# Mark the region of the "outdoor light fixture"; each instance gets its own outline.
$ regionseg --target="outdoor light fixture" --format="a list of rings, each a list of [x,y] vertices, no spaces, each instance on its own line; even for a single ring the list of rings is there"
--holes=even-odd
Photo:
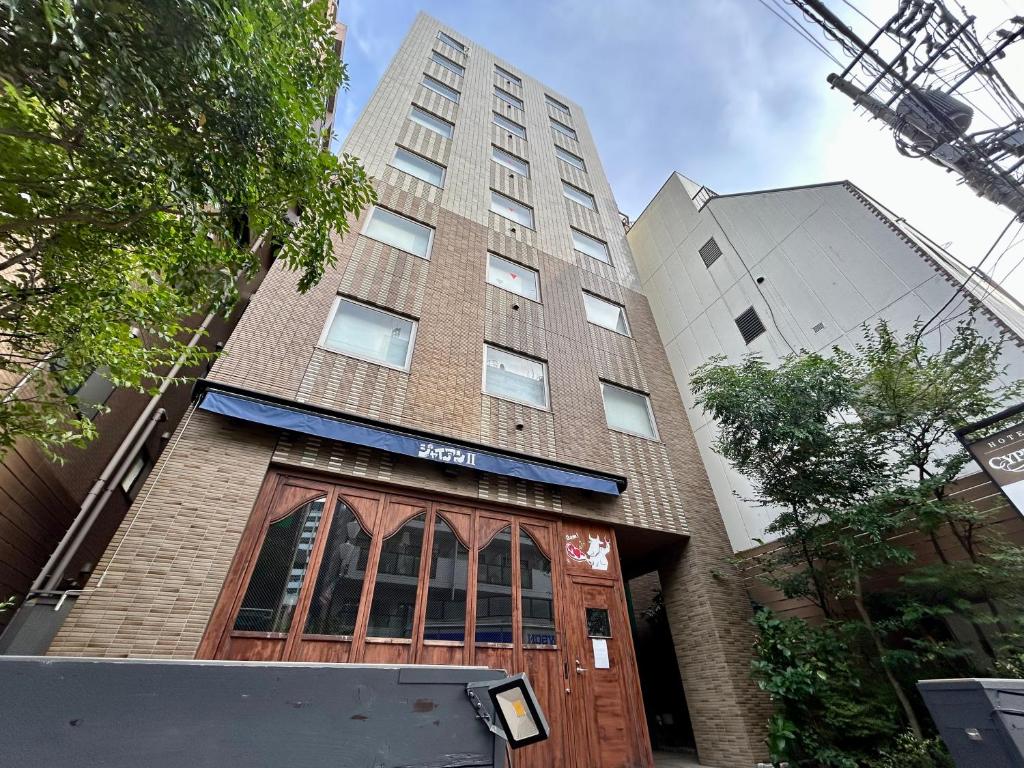
[[[518,674],[501,680],[467,684],[467,693],[480,718],[491,732],[505,739],[513,750],[547,739],[551,733],[526,674]],[[479,690],[485,690],[489,698],[490,712],[479,695]]]

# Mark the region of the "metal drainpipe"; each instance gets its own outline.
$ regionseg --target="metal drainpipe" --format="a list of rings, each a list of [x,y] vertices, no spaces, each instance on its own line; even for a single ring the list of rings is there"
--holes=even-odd
[[[84,541],[110,496],[116,483],[124,473],[124,463],[127,456],[134,456],[143,441],[147,438],[156,422],[158,404],[183,366],[184,353],[164,378],[157,392],[150,400],[84,499],[74,520],[37,578],[33,581],[26,599],[39,594],[53,594],[63,579],[64,573]],[[211,311],[187,344],[188,348],[195,347],[217,314]],[[146,430],[144,435],[139,434]]]

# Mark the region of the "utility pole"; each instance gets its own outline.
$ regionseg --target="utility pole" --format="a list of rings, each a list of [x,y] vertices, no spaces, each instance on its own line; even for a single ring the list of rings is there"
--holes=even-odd
[[[829,74],[828,82],[871,116],[891,126],[898,151],[907,156],[925,158],[955,174],[977,194],[1010,209],[1024,222],[1024,104],[995,66],[1010,46],[1024,39],[1024,15],[1008,19],[1005,27],[993,33],[996,39],[987,50],[974,32],[974,15],[953,13],[943,0],[899,0],[896,12],[865,41],[821,0],[787,0],[841,46],[851,59],[842,72]],[[982,91],[993,101],[995,117],[973,107],[964,93]]]

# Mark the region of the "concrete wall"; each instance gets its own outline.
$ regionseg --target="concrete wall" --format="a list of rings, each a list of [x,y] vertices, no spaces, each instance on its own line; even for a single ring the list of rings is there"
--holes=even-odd
[[[674,173],[627,233],[642,284],[649,300],[734,549],[741,552],[768,538],[765,529],[775,517],[775,510],[743,501],[754,496],[750,484],[711,449],[715,431],[703,411],[695,407],[688,383],[693,370],[716,354],[735,362],[751,351],[775,362],[793,350],[827,351],[835,345],[849,350],[862,339],[862,326],[884,318],[898,331],[907,331],[917,319],[928,319],[954,294],[954,280],[927,260],[851,186],[841,183],[713,198],[699,210],[691,200],[690,181]],[[747,346],[733,319],[753,306],[768,330]],[[1024,356],[1019,345],[1007,344],[1004,358],[1011,378],[1024,378]],[[936,350],[951,339],[954,323],[933,325],[923,339]],[[708,268],[697,251],[713,236],[724,254]],[[979,330],[995,339],[1001,331],[989,316],[979,315]]]

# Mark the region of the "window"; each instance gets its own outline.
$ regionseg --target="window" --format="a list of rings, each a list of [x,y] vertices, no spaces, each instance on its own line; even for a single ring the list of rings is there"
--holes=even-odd
[[[431,113],[413,105],[409,118],[414,122],[425,127],[446,138],[452,138],[454,128],[453,124]]]
[[[555,153],[558,158],[567,163],[581,170],[586,170],[584,162],[581,158],[570,152],[556,145],[555,148]]]
[[[507,526],[498,532],[478,554],[477,589],[477,607],[475,641],[479,643],[513,643],[511,527]]]
[[[495,86],[495,95],[501,100],[510,105],[522,110],[524,109],[524,104],[522,100],[508,92]]]
[[[496,162],[517,173],[525,177],[529,177],[529,163],[526,161],[498,147],[492,145],[492,159]]]
[[[528,532],[520,529],[519,544],[522,625],[523,643],[527,645],[553,646],[557,645],[553,606],[553,589],[551,575],[551,561],[542,552]]]
[[[339,636],[351,636],[354,632],[371,542],[371,537],[362,526],[351,507],[339,498],[336,504],[312,597],[304,632],[308,634]]]
[[[397,147],[391,165],[399,170],[416,177],[437,187],[442,187],[445,175],[445,167],[401,147]]]
[[[87,378],[76,388],[68,390],[68,394],[73,396],[75,406],[82,417],[89,419],[95,419],[109,398],[116,388],[108,379],[109,369],[105,365],[93,370]],[[60,367],[60,361],[54,363],[54,367]]]
[[[562,180],[563,193],[565,197],[591,210],[596,210],[596,204],[592,195]]]
[[[311,554],[324,510],[325,499],[320,498],[306,503],[279,520],[272,522],[268,527],[251,577],[234,625],[234,630],[283,633],[288,632],[308,566]]]
[[[462,43],[453,38],[442,31],[439,31],[437,37],[440,40],[463,53],[467,53],[467,47]]]
[[[495,112],[492,115],[492,121],[497,125],[510,133],[526,140],[526,128],[514,122]]]
[[[563,113],[567,116],[571,115],[569,108],[564,104],[549,95],[545,94],[546,103],[550,106]]]
[[[450,526],[438,515],[435,520],[428,587],[424,634],[424,640],[465,641],[465,636],[469,549],[458,539]]]
[[[492,212],[532,229],[534,225],[533,212],[531,208],[519,202],[492,190],[490,208]]]
[[[408,370],[415,333],[416,322],[345,298],[338,297],[332,320],[321,343],[325,347],[350,356],[402,370]]]
[[[362,232],[364,236],[373,239],[428,260],[433,232],[432,228],[377,206],[372,212]]]
[[[497,65],[495,67],[495,73],[500,77],[518,86],[522,86],[522,79]]]
[[[547,375],[546,364],[485,344],[484,351],[485,360],[484,371],[484,392],[494,396],[541,408],[548,408]]]
[[[612,637],[608,610],[603,608],[588,608],[586,610],[586,614],[587,636],[593,638],[608,638]]]
[[[431,51],[431,59],[442,67],[460,76],[464,76],[465,72],[464,67],[452,60],[436,51]]]
[[[601,385],[607,424],[612,429],[656,440],[656,434],[648,397],[643,394],[604,382]]]
[[[149,458],[144,448],[137,453],[130,466],[120,481],[120,486],[122,490],[129,498],[134,499],[140,485],[149,466]]]
[[[503,289],[535,301],[539,301],[539,275],[537,271],[506,259],[493,253],[487,253],[487,282]]]
[[[553,130],[575,140],[579,139],[575,130],[553,119],[550,120]]]
[[[576,229],[571,229],[572,235],[573,245],[576,250],[586,255],[606,263],[611,263],[610,255],[607,244],[599,240]]]
[[[723,253],[720,247],[712,236],[699,250],[699,253],[706,267],[710,267]]]
[[[459,102],[460,93],[454,89],[428,75],[424,74],[422,83],[426,88],[456,103]]]
[[[382,543],[367,628],[367,637],[411,639],[416,600],[425,524],[425,513],[412,518]]]
[[[583,297],[588,321],[592,323],[617,332],[624,335],[630,335],[626,319],[625,310],[623,306],[606,300],[590,293],[584,292]]]
[[[754,340],[765,332],[766,329],[754,308],[750,307],[734,320],[740,331],[745,343],[749,345]]]

